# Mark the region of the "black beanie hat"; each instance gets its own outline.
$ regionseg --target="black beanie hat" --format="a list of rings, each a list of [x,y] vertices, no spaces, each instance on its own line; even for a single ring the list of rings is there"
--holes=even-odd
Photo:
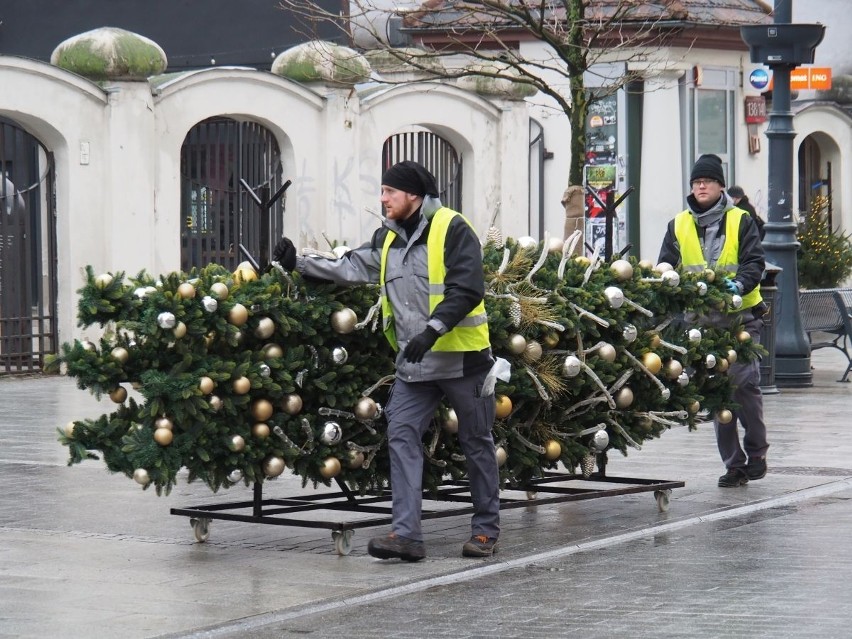
[[[700,156],[693,166],[690,177],[690,183],[701,178],[712,179],[718,182],[724,187],[725,181],[721,158],[713,154],[706,154]]]
[[[416,162],[407,160],[397,163],[385,171],[381,179],[381,184],[422,197],[426,195],[437,197],[438,191],[435,178],[426,168]]]

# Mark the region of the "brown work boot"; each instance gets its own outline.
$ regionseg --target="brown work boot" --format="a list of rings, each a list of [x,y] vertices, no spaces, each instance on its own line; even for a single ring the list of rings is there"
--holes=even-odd
[[[402,537],[394,533],[391,533],[385,536],[375,537],[371,539],[368,545],[368,554],[379,559],[385,559],[398,558],[405,561],[414,562],[421,560],[426,557],[425,544],[421,541],[417,541]]]
[[[496,553],[498,548],[498,539],[489,537],[485,535],[474,535],[463,545],[462,554],[465,557],[489,557]]]

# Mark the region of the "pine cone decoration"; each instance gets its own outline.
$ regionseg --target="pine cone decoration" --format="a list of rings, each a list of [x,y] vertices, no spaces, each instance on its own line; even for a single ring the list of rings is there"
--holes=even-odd
[[[521,322],[521,307],[519,303],[513,302],[510,306],[509,312],[512,323],[515,327],[520,326]]]
[[[501,231],[497,228],[493,226],[490,226],[486,234],[486,244],[492,244],[498,247],[502,247],[504,244],[504,242]]]
[[[580,465],[582,473],[584,478],[589,478],[595,470],[596,462],[596,456],[592,454],[588,453],[582,457]]]

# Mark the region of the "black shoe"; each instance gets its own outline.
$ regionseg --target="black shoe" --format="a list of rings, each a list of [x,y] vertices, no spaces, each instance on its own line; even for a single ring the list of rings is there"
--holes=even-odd
[[[767,466],[765,458],[766,457],[750,458],[746,467],[746,474],[750,480],[758,480],[764,478],[767,472]]]
[[[718,487],[737,487],[742,486],[748,483],[749,478],[745,470],[741,468],[732,468],[719,478],[718,483]]]
[[[496,553],[498,549],[498,540],[495,538],[491,538],[484,535],[474,535],[463,545],[462,556],[467,557],[489,557]]]
[[[405,561],[414,562],[421,560],[426,557],[425,544],[421,541],[417,541],[402,537],[393,533],[391,533],[385,536],[377,537],[371,539],[368,545],[368,554],[374,557],[381,559],[399,558]]]

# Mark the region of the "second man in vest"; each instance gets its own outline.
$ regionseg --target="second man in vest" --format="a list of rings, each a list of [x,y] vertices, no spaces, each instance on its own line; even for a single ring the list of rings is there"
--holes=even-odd
[[[499,476],[492,430],[496,410],[494,393],[480,393],[493,363],[484,304],[485,287],[480,243],[470,223],[460,214],[441,205],[434,177],[421,164],[405,160],[390,167],[382,176],[381,197],[386,219],[368,244],[346,253],[341,259],[298,256],[290,240],[284,238],[277,244],[273,258],[286,269],[294,269],[309,277],[347,285],[373,283],[381,286],[383,326],[387,339],[396,352],[396,376],[386,408],[392,499],[392,533],[371,540],[367,550],[372,556],[417,561],[426,556],[421,526],[423,450],[422,438],[436,414],[440,401],[446,397],[458,417],[458,439],[465,456],[474,510],[471,525],[472,536],[462,547],[463,556],[482,557],[496,553],[499,530]]]

